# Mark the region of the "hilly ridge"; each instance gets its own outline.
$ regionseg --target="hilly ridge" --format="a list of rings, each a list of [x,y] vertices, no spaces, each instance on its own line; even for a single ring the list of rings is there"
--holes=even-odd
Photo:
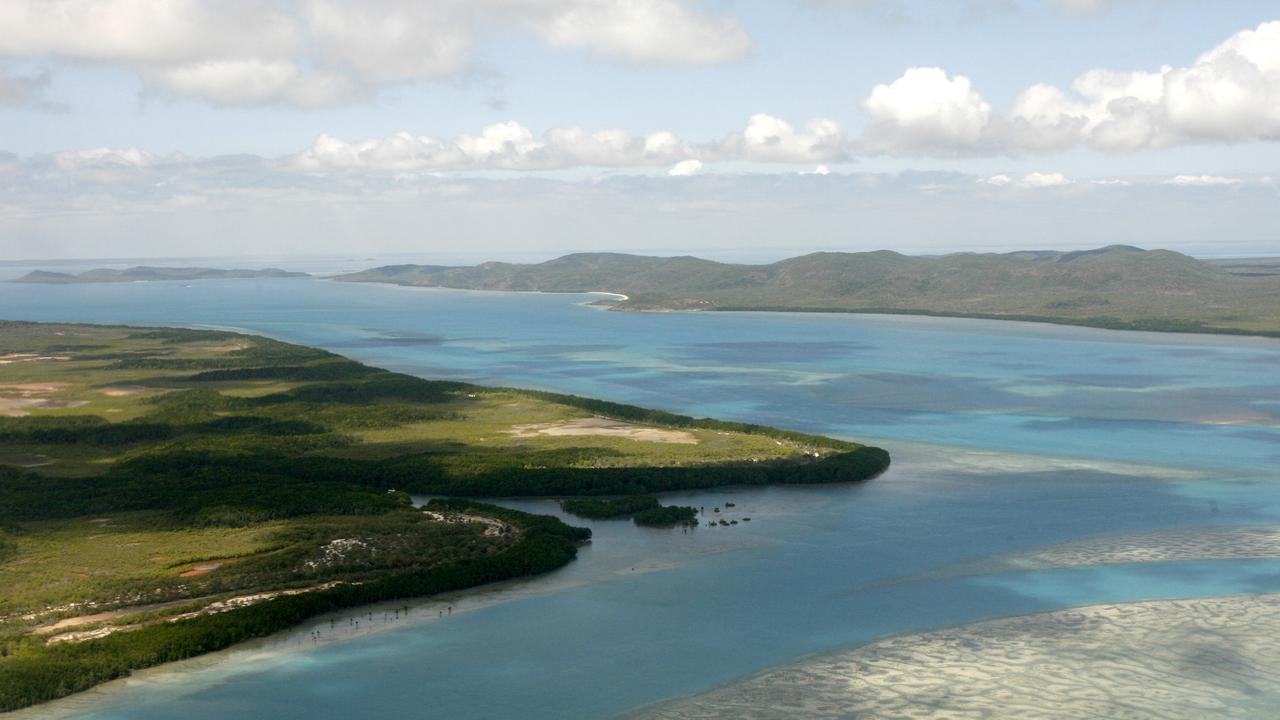
[[[488,263],[464,267],[404,265],[382,267],[336,277],[347,282],[381,282],[412,286],[515,291],[570,292],[608,291],[627,295],[627,299],[609,304],[618,310],[750,310],[902,313],[1030,320],[1132,329],[1280,335],[1280,276],[1235,274],[1228,267],[1167,250],[1146,250],[1124,244],[1083,251],[1022,251],[999,254],[960,253],[942,256],[909,256],[886,250],[853,253],[819,252],[762,265],[724,263],[687,256],[655,257],[610,253],[578,253],[537,264]]]

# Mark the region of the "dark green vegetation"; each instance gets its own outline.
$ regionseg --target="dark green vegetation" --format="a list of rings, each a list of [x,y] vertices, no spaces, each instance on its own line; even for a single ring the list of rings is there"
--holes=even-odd
[[[20,283],[66,284],[153,281],[161,280],[182,281],[217,279],[269,277],[309,277],[307,273],[287,271],[275,268],[257,270],[241,269],[222,269],[195,267],[163,267],[137,266],[124,269],[97,268],[77,274],[41,270],[33,271],[22,277],[9,281]]]
[[[697,508],[685,506],[662,506],[657,498],[651,495],[635,495],[616,498],[574,498],[561,501],[561,507],[567,512],[580,517],[591,519],[612,519],[630,516],[636,524],[662,527],[678,525],[696,525]]]
[[[587,533],[559,521],[461,500],[435,501],[425,510],[413,508],[408,492],[448,495],[625,495],[726,484],[856,481],[887,468],[889,456],[878,448],[757,426],[704,420],[570,396],[425,380],[372,368],[323,351],[226,332],[0,322],[0,647],[0,711],[40,702],[158,663],[190,656],[274,632],[318,613],[375,601],[420,595],[552,569],[569,561]],[[680,523],[693,509],[655,507],[656,502],[637,511],[636,522]]]
[[[1280,266],[1273,261],[1202,261],[1171,251],[1112,246],[1095,250],[1072,252],[1032,251],[1001,254],[956,254],[939,257],[906,256],[890,251],[855,253],[817,253],[765,265],[727,264],[690,257],[659,258],[616,254],[574,254],[536,265],[487,263],[473,267],[397,265],[337,277],[341,280],[471,289],[565,292],[611,291],[629,296],[613,307],[634,310],[747,310],[896,313],[1064,323],[1118,329],[1280,335]]]
[[[7,644],[0,659],[0,711],[11,710],[64,696],[128,674],[134,670],[222,649],[246,639],[262,637],[287,628],[316,615],[375,602],[428,595],[552,570],[574,559],[578,543],[589,537],[589,531],[565,525],[552,517],[530,515],[479,503],[435,500],[427,506],[431,511],[493,518],[510,526],[519,538],[498,551],[443,564],[409,566],[359,583],[341,582],[294,594],[279,593],[250,605],[223,611],[190,611],[195,604],[182,607],[189,612],[154,619],[96,639],[52,644],[25,642]]]
[[[561,501],[561,508],[572,515],[589,519],[611,519],[629,516],[641,511],[660,507],[660,501],[653,495],[634,495],[615,498],[574,498]]]
[[[633,516],[633,522],[639,525],[658,527],[666,527],[680,525],[697,525],[697,509],[689,506],[663,506],[642,511]]]

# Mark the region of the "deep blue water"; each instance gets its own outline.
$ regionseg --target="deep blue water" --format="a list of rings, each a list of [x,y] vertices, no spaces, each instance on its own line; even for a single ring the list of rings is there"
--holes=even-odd
[[[1096,602],[1280,590],[1280,563],[1267,560],[1161,563],[900,582],[885,582],[963,561],[1081,538],[1165,528],[1280,524],[1280,340],[1132,333],[1028,324],[928,318],[748,313],[613,314],[582,305],[593,297],[421,290],[306,280],[47,286],[0,285],[0,318],[212,326],[246,330],[327,348],[369,363],[414,374],[565,391],[668,409],[876,441],[894,453],[893,470],[859,487],[738,489],[673,496],[675,500],[711,507],[731,498],[753,522],[685,534],[595,522],[596,540],[571,567],[545,577],[449,598],[458,610],[442,620],[434,600],[382,633],[329,632],[329,619],[241,650],[140,674],[140,678],[40,710],[103,718],[522,717],[602,717],[672,696],[696,692],[796,658],[886,635],[1023,612]],[[523,501],[512,505],[554,513],[549,501]],[[313,645],[312,628],[328,634]]]

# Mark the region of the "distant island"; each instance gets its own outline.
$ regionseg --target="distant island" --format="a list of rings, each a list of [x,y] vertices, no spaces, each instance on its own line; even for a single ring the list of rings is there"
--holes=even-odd
[[[941,256],[909,256],[890,251],[848,253],[820,252],[764,265],[723,263],[692,257],[655,257],[610,253],[575,253],[540,264],[485,263],[475,266],[391,265],[338,276],[334,280],[445,288],[579,293],[606,290],[626,297],[605,303],[613,309],[643,311],[682,310],[750,310],[908,314],[1048,322],[1118,329],[1280,336],[1280,262],[1273,260],[1205,261],[1172,251],[1116,245],[1082,252],[1026,251],[995,254],[960,253]]]
[[[307,273],[286,271],[278,268],[253,269],[225,269],[194,267],[169,267],[137,266],[124,269],[97,268],[76,274],[38,270],[9,281],[16,283],[57,284],[112,283],[151,281],[183,281],[244,278],[281,278],[310,277]]]
[[[629,517],[639,525],[699,526],[693,507],[662,506],[653,493],[730,485],[857,482],[886,470],[890,455],[877,447],[755,425],[696,418],[575,396],[427,380],[370,367],[324,351],[231,332],[0,321],[0,578],[0,713],[67,695],[143,668],[212,651],[287,628],[315,616],[370,603],[429,595],[549,571],[570,562],[590,532],[555,519],[476,502],[475,497],[544,496],[568,499],[567,509],[588,517]],[[315,641],[372,626],[399,621],[412,608],[350,612],[313,631]],[[442,496],[418,506],[409,493]]]

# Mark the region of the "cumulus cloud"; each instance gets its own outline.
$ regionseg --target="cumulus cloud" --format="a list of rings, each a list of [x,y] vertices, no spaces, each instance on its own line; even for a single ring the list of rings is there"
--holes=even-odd
[[[676,164],[667,172],[668,176],[677,177],[682,177],[695,175],[700,173],[703,169],[703,163],[695,159],[687,159]]]
[[[990,121],[991,107],[973,88],[969,78],[959,75],[952,77],[938,67],[909,68],[902,76],[890,83],[876,86],[860,105],[869,114],[871,122],[861,141],[868,150],[897,154],[935,154],[950,155],[971,153],[976,147]]]
[[[1083,145],[1104,152],[1128,152],[1193,143],[1280,140],[1280,21],[1272,21],[1235,34],[1185,67],[1164,66],[1156,70],[1092,69],[1075,78],[1069,89],[1038,83],[1019,94],[1007,115],[993,115],[990,106],[964,76],[950,76],[941,68],[911,68],[893,83],[876,86],[861,103],[872,119],[862,143],[869,151],[906,155],[1014,154],[1059,151]]]
[[[1033,172],[1024,176],[1019,183],[1020,186],[1028,188],[1042,188],[1068,185],[1073,182],[1061,173],[1047,173]]]
[[[745,130],[739,135],[732,136],[723,143],[726,149],[739,153],[743,159],[754,161],[791,163],[841,159],[845,154],[842,131],[838,123],[830,119],[820,118],[809,121],[802,132],[798,132],[792,125],[779,118],[761,112],[750,117]]]
[[[339,104],[368,96],[387,84],[449,76],[468,69],[479,33],[495,28],[531,33],[552,47],[583,48],[601,57],[626,62],[677,64],[707,64],[739,60],[750,50],[750,38],[735,18],[704,13],[693,0],[360,0],[39,0],[8,0],[0,5],[0,56],[100,62],[131,69],[154,91],[200,98],[217,105],[250,105],[277,102],[306,106]]]

